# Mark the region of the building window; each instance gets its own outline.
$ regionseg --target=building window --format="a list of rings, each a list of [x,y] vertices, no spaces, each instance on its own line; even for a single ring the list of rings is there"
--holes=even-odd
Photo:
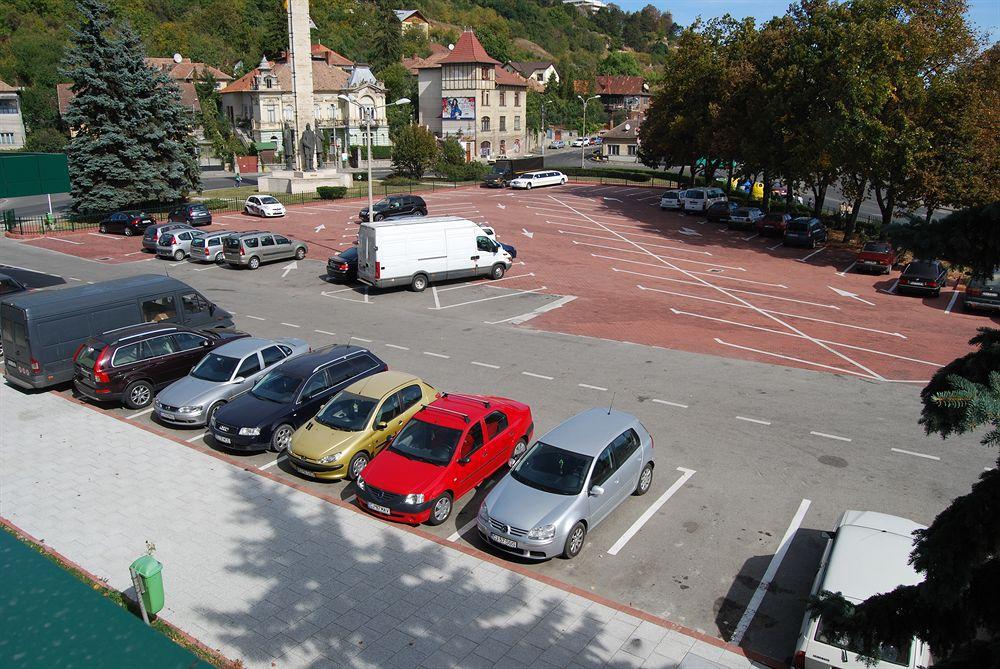
[[[544,73],[542,72],[538,72],[535,76],[537,81],[542,82],[544,82]]]
[[[506,117],[502,115],[499,119],[499,131],[504,132],[502,131],[506,131]]]
[[[265,86],[267,89],[271,89],[273,85],[272,79],[269,77],[265,77]]]
[[[488,158],[491,153],[491,143],[488,141],[483,141],[480,145],[480,156],[484,158]]]
[[[248,118],[249,114],[248,113],[248,109],[247,105],[243,105],[242,112],[242,118]]]
[[[637,145],[628,145],[628,155],[631,156],[636,156],[637,154]]]
[[[620,155],[620,145],[616,144],[608,144],[607,146],[609,155],[616,155],[614,156]]]
[[[489,106],[490,102],[489,101],[489,91],[484,90],[482,93],[482,105],[485,107]]]
[[[18,114],[18,108],[16,100],[0,100],[0,114]]]
[[[506,95],[505,91],[500,91],[499,94],[499,104],[501,107],[506,106]]]
[[[484,132],[490,131],[490,117],[484,116],[481,120],[481,130]]]
[[[14,145],[14,132],[5,132],[0,134],[0,145]]]
[[[519,108],[520,104],[520,96],[519,91],[515,91],[514,94],[514,106]]]
[[[521,129],[521,117],[519,116],[515,116],[514,119],[514,130],[516,131],[520,131]]]
[[[274,106],[268,106],[267,109],[267,119],[269,123],[273,124],[277,122],[277,118],[276,109]]]
[[[487,66],[483,66],[481,70],[481,77],[484,81],[490,79],[490,73],[492,68]]]

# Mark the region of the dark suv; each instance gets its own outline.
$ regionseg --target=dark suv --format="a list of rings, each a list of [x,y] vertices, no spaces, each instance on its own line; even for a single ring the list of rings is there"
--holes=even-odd
[[[156,391],[187,375],[206,353],[223,344],[249,335],[241,332],[220,330],[202,331],[179,326],[149,323],[116,329],[88,339],[78,350],[74,358],[74,384],[78,393],[90,400],[104,402],[120,401],[133,410],[143,408],[150,404]]]
[[[428,212],[426,204],[422,197],[414,195],[391,195],[373,204],[374,215],[373,219],[377,222],[386,218],[414,216],[426,216]],[[369,211],[367,207],[359,211],[359,217],[362,222],[369,220]]]
[[[282,363],[255,383],[252,389],[221,407],[210,420],[209,428],[215,442],[228,449],[246,451],[261,451],[267,449],[279,452],[288,448],[294,430],[314,417],[326,400],[355,381],[387,369],[387,364],[365,348],[351,346],[336,345],[299,356]]]
[[[818,243],[826,242],[828,235],[826,228],[818,218],[798,217],[787,223],[783,236],[783,244],[787,246],[797,245],[815,248]]]
[[[731,214],[737,210],[739,206],[737,203],[728,201],[716,202],[709,206],[705,212],[706,217],[708,221],[717,222],[727,222]]]
[[[155,223],[155,219],[150,215],[143,212],[135,211],[124,211],[113,213],[101,220],[99,224],[99,231],[105,234],[114,232],[123,234],[127,236],[131,236],[142,233],[150,226]]]
[[[168,222],[186,223],[192,226],[206,226],[211,225],[213,218],[211,213],[205,204],[198,203],[188,203],[180,206],[171,211],[168,216]]]

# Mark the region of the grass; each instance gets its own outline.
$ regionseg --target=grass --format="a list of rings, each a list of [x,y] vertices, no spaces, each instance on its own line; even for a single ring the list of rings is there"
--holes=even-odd
[[[60,567],[81,582],[90,586],[97,592],[118,606],[137,616],[142,616],[137,604],[125,597],[123,593],[107,586],[104,582],[93,579],[90,575],[64,560],[37,543],[24,536],[5,525],[0,524],[0,529],[7,532],[21,542]],[[240,660],[232,661],[199,643],[195,643],[177,628],[154,616],[151,622],[151,627],[166,636],[174,642],[190,651],[206,662],[220,669],[239,669],[244,666]]]

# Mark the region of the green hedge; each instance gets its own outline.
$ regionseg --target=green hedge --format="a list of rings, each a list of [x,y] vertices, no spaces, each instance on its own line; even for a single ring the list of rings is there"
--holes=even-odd
[[[318,186],[316,191],[320,198],[320,199],[327,200],[339,199],[344,198],[347,192],[347,187],[339,186]]]
[[[391,159],[392,146],[373,146],[371,147],[372,157],[373,160],[386,160]],[[363,163],[367,158],[367,149],[365,146],[351,145],[351,151],[358,148],[360,159]]]

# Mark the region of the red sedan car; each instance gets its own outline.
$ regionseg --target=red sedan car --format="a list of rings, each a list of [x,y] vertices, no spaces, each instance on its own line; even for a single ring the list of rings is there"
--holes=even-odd
[[[446,393],[414,415],[387,447],[372,460],[357,478],[356,504],[373,515],[406,523],[440,525],[451,515],[454,501],[461,498],[502,467],[524,455],[533,432],[533,421],[529,406],[512,400],[492,396],[450,394]]]
[[[858,271],[867,272],[877,271],[882,274],[889,274],[896,262],[896,253],[891,244],[887,242],[867,241],[855,260],[855,267]]]
[[[792,218],[789,214],[777,212],[766,213],[762,218],[757,220],[756,225],[757,232],[762,236],[783,236],[788,223]]]

